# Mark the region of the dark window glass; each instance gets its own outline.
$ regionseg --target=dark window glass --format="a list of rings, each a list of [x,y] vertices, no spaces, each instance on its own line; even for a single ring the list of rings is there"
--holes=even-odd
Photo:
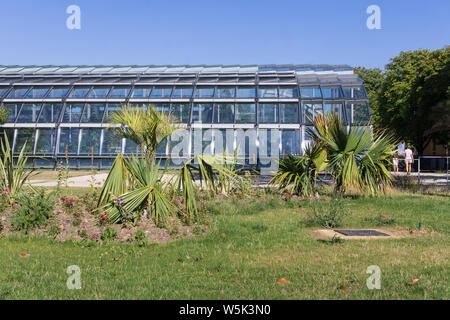
[[[166,156],[167,138],[165,138],[159,143],[155,151],[155,155],[158,156]]]
[[[100,145],[101,129],[83,128],[82,133],[79,152],[80,155],[91,155],[93,150],[93,154],[98,154],[100,150]]]
[[[7,121],[8,123],[12,123],[16,121],[15,120],[17,116],[21,106],[21,104],[5,104],[4,107],[10,111],[9,114],[8,120]]]
[[[74,98],[79,99],[84,98],[86,97],[88,93],[90,88],[88,87],[77,87],[79,88],[74,88],[70,94],[70,98]]]
[[[297,87],[280,87],[279,90],[279,98],[282,99],[293,98],[297,98],[298,96],[298,91]]]
[[[138,155],[142,153],[142,149],[141,146],[140,146],[133,141],[128,139],[126,139],[125,146],[125,153],[128,154],[133,154]]]
[[[174,118],[180,123],[187,123],[189,122],[190,114],[190,105],[188,104],[172,104],[171,109],[171,113]]]
[[[192,122],[201,123],[212,123],[213,104],[194,104],[193,108],[192,117]]]
[[[24,152],[28,154],[32,154],[33,152],[35,139],[36,129],[34,128],[19,128],[21,129],[17,129],[17,134],[14,149],[14,153],[19,154],[26,142],[25,150]]]
[[[45,104],[41,113],[39,117],[38,122],[43,123],[54,123],[58,121],[60,113],[62,109],[62,104]]]
[[[10,87],[0,87],[0,98],[3,98],[6,94],[9,88]]]
[[[216,96],[217,98],[224,99],[228,99],[235,98],[236,94],[236,89],[233,87],[218,87],[217,89]]]
[[[12,99],[16,99],[23,98],[26,93],[29,89],[28,87],[21,87],[17,88],[13,88],[8,95],[7,98]]]
[[[215,104],[214,119],[214,123],[233,123],[234,121],[234,105],[232,104]]]
[[[150,95],[152,88],[153,87],[135,87],[132,94],[132,98],[148,98]]]
[[[49,88],[39,87],[35,87],[29,91],[26,96],[26,98],[36,98],[34,99],[44,98],[47,93],[49,90]]]
[[[280,114],[280,123],[299,123],[299,109],[298,104],[294,103],[289,103],[291,104],[280,104],[279,110]]]
[[[170,98],[172,91],[172,87],[154,87],[150,97],[156,99]]]
[[[124,98],[128,97],[129,91],[130,93],[130,88],[128,87],[114,87],[111,91],[109,98],[113,99],[117,99]]]
[[[322,86],[322,90],[323,98],[325,99],[329,99],[342,98],[342,93],[340,87],[324,88]]]
[[[81,118],[81,122],[88,123],[88,122],[93,123],[97,123],[102,122],[104,112],[106,107],[105,104],[86,104],[84,108],[83,113]]]
[[[304,103],[303,105],[302,103],[303,115],[303,119],[304,123],[309,124],[314,120],[316,116],[323,113],[322,104]]]
[[[122,146],[122,139],[117,136],[112,129],[105,129],[104,132],[103,142],[102,149],[102,155],[115,155],[120,152],[121,152]]]
[[[333,113],[337,114],[342,120],[342,111],[343,113],[342,107],[343,109],[343,104],[324,104],[324,112],[327,113]]]
[[[177,99],[188,99],[192,97],[193,89],[192,87],[176,87],[174,90],[172,97],[172,98]]]
[[[24,104],[22,107],[20,112],[17,118],[16,122],[24,123],[29,122],[36,122],[39,115],[39,113],[41,109],[41,104]]]
[[[56,130],[54,129],[49,129],[39,128],[37,134],[36,150],[36,154],[53,154],[55,153],[56,141]]]
[[[164,113],[169,113],[170,109],[170,107],[169,103],[158,103],[153,105],[155,110],[156,111]]]
[[[80,122],[80,120],[83,108],[83,104],[67,104],[65,107],[64,113],[63,117],[62,122],[66,122],[75,123]]]
[[[256,121],[256,109],[255,104],[236,104],[235,111],[235,122],[238,123],[255,123]]]
[[[70,89],[71,88],[65,87],[58,87],[51,89],[47,98],[61,98],[65,97]]]
[[[255,98],[256,96],[256,88],[252,87],[238,87],[237,92],[237,98]]]
[[[104,118],[104,122],[109,122],[111,121],[111,117],[113,113],[121,110],[122,109],[122,105],[120,104],[108,104],[105,114]]]
[[[281,143],[282,147],[281,154],[283,155],[287,155],[288,153],[296,155],[301,154],[301,134],[300,130],[281,130]]]
[[[195,94],[195,98],[213,98],[214,96],[214,87],[198,87],[196,90]]]
[[[300,93],[302,98],[320,98],[323,96],[319,87],[301,87],[300,89]]]
[[[258,107],[258,122],[261,123],[277,123],[278,121],[278,105],[274,104],[260,103]]]
[[[353,104],[353,119],[352,123],[357,124],[367,123],[370,119],[369,107],[367,103],[362,103],[360,104]]]
[[[364,89],[361,85],[360,87],[343,87],[344,94],[345,98],[348,98],[363,99],[367,97]]]
[[[88,98],[97,99],[99,99],[106,98],[110,90],[110,88],[108,87],[94,87],[90,92]]]
[[[278,98],[278,89],[275,87],[259,87],[258,94],[259,98]]]
[[[67,148],[68,155],[69,154],[77,154],[78,146],[78,141],[79,137],[80,129],[76,128],[61,128],[60,131],[59,150],[59,154],[65,154]]]

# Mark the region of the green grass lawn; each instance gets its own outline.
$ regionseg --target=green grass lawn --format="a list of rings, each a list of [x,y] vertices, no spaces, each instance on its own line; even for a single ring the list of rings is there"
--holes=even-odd
[[[420,221],[429,235],[410,238],[382,240],[349,240],[334,244],[313,240],[308,233],[309,229],[319,227],[309,224],[306,213],[310,210],[308,201],[288,206],[258,198],[245,203],[221,202],[210,206],[212,218],[212,232],[188,239],[141,248],[134,245],[114,244],[85,248],[71,242],[57,243],[46,239],[0,238],[0,299],[449,299],[450,251],[450,197],[415,194],[398,193],[385,198],[377,199],[363,197],[345,200],[353,214],[345,219],[344,227],[376,227],[367,218],[383,215],[396,219],[392,227],[416,229]],[[381,290],[369,290],[366,286],[366,268],[372,264],[381,267]],[[81,269],[82,290],[68,290],[66,268],[77,264]],[[291,283],[283,285],[276,283],[276,278],[287,278]],[[415,285],[406,284],[416,277],[421,280]],[[24,252],[31,254],[26,258],[19,257]],[[339,290],[342,285],[349,290]]]

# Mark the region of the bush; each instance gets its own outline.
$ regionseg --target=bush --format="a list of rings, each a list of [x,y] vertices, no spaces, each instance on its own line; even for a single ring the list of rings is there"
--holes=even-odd
[[[12,222],[12,226],[15,230],[22,231],[25,235],[32,229],[39,226],[46,225],[47,220],[53,215],[54,201],[51,193],[46,195],[45,190],[42,189],[33,193],[26,192],[22,193],[15,199],[18,205],[13,212]]]
[[[140,231],[136,231],[132,240],[135,243],[139,246],[142,247],[144,247],[148,245],[148,238],[146,234],[142,231],[138,230]]]
[[[2,125],[7,122],[8,118],[9,118],[10,110],[4,107],[3,107],[1,108],[0,109],[0,125]]]
[[[117,230],[116,229],[112,227],[108,227],[106,230],[100,233],[100,238],[104,241],[112,241],[116,238],[117,232]]]
[[[348,211],[346,207],[343,198],[339,196],[333,198],[330,202],[324,203],[317,202],[313,203],[312,210],[310,214],[311,220],[316,223],[323,227],[328,228],[335,228],[340,226],[344,218],[348,213]]]

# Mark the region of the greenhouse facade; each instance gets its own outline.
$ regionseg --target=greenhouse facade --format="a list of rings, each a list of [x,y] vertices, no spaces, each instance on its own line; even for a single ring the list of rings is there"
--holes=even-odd
[[[367,95],[362,82],[348,65],[257,65],[251,66],[0,66],[0,105],[9,110],[9,118],[3,126],[16,155],[26,142],[25,151],[30,159],[30,165],[39,168],[56,168],[61,161],[66,162],[73,168],[109,168],[117,153],[139,153],[141,148],[131,141],[116,138],[109,122],[110,115],[124,106],[143,108],[153,106],[157,110],[171,113],[176,119],[179,130],[158,146],[157,157],[175,166],[191,156],[198,154],[221,154],[225,151],[237,150],[249,165],[264,166],[264,159],[273,158],[289,153],[299,155],[311,140],[306,130],[314,117],[325,112],[336,112],[347,126],[366,125],[370,119]]]

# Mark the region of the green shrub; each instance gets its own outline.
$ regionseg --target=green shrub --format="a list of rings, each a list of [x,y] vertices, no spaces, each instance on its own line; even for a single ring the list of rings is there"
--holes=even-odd
[[[9,118],[10,110],[4,107],[3,107],[1,108],[0,109],[0,125],[2,125],[7,122],[8,118]]]
[[[117,234],[117,230],[116,229],[112,227],[108,227],[106,230],[100,233],[100,238],[104,241],[112,241],[116,238]]]
[[[132,242],[133,242],[139,245],[137,246],[144,247],[148,245],[148,238],[146,234],[142,231],[138,230],[140,231],[136,231],[132,240]]]
[[[0,221],[0,234],[2,232],[4,228],[2,223]]]
[[[310,217],[312,221],[318,224],[323,227],[328,228],[335,228],[341,226],[344,217],[348,214],[348,210],[345,206],[344,200],[339,195],[328,202],[313,202],[312,209],[310,212]]]
[[[13,212],[12,222],[12,226],[15,230],[22,231],[25,235],[32,229],[39,226],[45,225],[47,221],[53,214],[54,200],[51,194],[46,194],[44,188],[35,192],[25,192],[16,197],[17,204],[18,204]]]

